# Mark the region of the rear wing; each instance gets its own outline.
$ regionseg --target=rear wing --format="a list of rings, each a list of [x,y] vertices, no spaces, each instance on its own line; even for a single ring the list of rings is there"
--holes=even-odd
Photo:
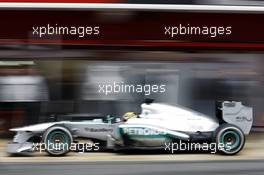
[[[232,101],[219,101],[217,102],[216,103],[216,115],[219,120],[219,122],[220,124],[225,123],[229,123],[235,125],[241,129],[244,133],[245,134],[249,134],[250,131],[253,123],[253,111],[252,107],[248,107],[243,105],[242,102]]]

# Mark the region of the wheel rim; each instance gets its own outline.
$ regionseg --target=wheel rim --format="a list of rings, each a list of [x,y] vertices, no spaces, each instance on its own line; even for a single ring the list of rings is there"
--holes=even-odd
[[[240,146],[241,142],[241,138],[237,132],[232,130],[227,130],[229,131],[224,132],[221,137],[220,141],[223,145],[224,143],[224,147],[227,151],[227,149],[230,149],[230,151],[237,149]]]
[[[48,151],[55,154],[59,154],[62,153],[67,152],[70,146],[70,138],[67,133],[64,132],[59,130],[55,130],[57,131],[52,131],[52,132],[48,134],[46,142]]]

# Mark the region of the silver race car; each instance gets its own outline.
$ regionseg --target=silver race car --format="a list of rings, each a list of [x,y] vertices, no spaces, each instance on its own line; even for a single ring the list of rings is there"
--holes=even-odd
[[[229,101],[218,102],[216,106],[216,117],[211,117],[181,106],[173,106],[165,104],[153,103],[153,100],[147,100],[141,106],[141,113],[137,114],[133,112],[126,113],[123,117],[119,118],[111,116],[81,115],[66,115],[64,120],[34,125],[11,129],[11,131],[17,132],[12,142],[7,145],[7,152],[12,154],[33,152],[40,149],[47,151],[51,155],[64,155],[71,150],[72,144],[80,144],[77,140],[84,139],[89,140],[90,146],[87,147],[96,150],[102,147],[112,150],[119,149],[145,149],[160,148],[165,149],[179,143],[186,143],[184,144],[194,143],[193,146],[215,143],[218,152],[230,155],[238,153],[243,147],[245,143],[245,135],[249,134],[253,121],[253,112],[252,108],[244,106],[241,102]],[[66,119],[70,116],[71,120]]]

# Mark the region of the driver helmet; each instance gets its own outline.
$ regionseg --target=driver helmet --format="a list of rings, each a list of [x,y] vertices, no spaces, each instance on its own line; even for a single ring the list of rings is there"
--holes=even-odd
[[[126,121],[132,118],[136,118],[139,116],[134,112],[126,112],[122,117],[123,121]]]

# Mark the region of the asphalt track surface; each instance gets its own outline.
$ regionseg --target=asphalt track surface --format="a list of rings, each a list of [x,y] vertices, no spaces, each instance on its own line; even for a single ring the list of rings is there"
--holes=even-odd
[[[263,175],[264,171],[264,160],[258,160],[252,161],[198,161],[188,162],[166,161],[140,162],[142,161],[122,162],[117,161],[109,162],[86,162],[78,163],[74,162],[62,163],[0,163],[0,174],[3,175],[179,175],[177,174],[186,175],[194,174],[199,175]]]

